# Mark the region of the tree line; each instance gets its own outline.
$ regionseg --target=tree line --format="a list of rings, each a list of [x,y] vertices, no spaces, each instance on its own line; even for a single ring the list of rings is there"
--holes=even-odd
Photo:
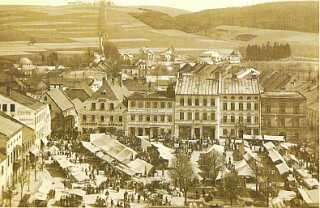
[[[269,41],[267,44],[263,44],[259,45],[256,44],[252,45],[249,44],[246,49],[246,58],[247,60],[256,61],[265,61],[276,60],[289,57],[291,56],[291,48],[289,44],[288,43],[284,44],[282,44],[275,42],[274,42],[272,46]]]

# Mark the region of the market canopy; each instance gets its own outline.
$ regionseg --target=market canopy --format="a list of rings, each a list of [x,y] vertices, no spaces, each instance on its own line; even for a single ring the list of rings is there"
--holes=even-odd
[[[137,154],[137,152],[130,148],[124,145],[112,137],[112,136],[104,134],[91,134],[90,137],[90,142],[97,147],[99,147],[104,153],[121,162],[123,162],[135,158]]]
[[[153,142],[151,142],[157,149],[160,155],[160,157],[166,160],[170,161],[174,159],[175,157],[174,153],[175,151],[175,150],[168,147],[167,147],[161,143]]]
[[[84,173],[86,172],[82,171],[82,168],[78,166],[72,166],[74,167],[69,167],[70,174],[74,177],[76,181],[81,182],[90,180],[89,176]]]
[[[225,153],[224,152],[224,146],[215,144],[212,146],[205,152],[203,153],[209,153],[214,150],[215,151],[221,154]]]
[[[291,143],[286,143],[284,142],[280,144],[281,147],[287,150],[288,150],[293,147],[297,146],[297,144]]]
[[[153,169],[153,165],[152,165],[149,163],[145,161],[138,158],[126,164],[127,166],[137,174],[145,175],[149,175],[150,171]]]
[[[276,167],[280,175],[282,175],[289,172],[290,170],[286,163],[284,161],[281,163],[276,165]]]
[[[312,175],[308,173],[308,170],[304,169],[297,169],[296,171],[300,177],[305,178],[312,178]]]
[[[149,140],[149,136],[137,136],[138,140],[139,138],[141,142],[141,146],[144,151],[146,151],[148,147],[151,147],[152,145],[150,141]]]
[[[99,149],[101,148],[97,147],[89,142],[81,141],[82,146],[88,150],[89,151],[93,153],[93,154],[99,151],[101,150]]]
[[[320,203],[319,205],[319,189],[307,190],[299,188],[298,189],[299,193],[303,199],[304,202],[310,207],[319,207]]]
[[[250,135],[244,134],[243,137],[244,140],[262,140],[262,136],[260,135]]]
[[[66,168],[74,166],[74,164],[69,161],[66,157],[67,156],[61,155],[56,155],[54,156],[53,157],[53,158],[59,165],[62,169],[66,169]]]
[[[218,173],[218,177],[217,175],[216,180],[220,180],[226,177],[231,171],[229,169],[225,168],[224,169],[219,171]]]
[[[247,162],[244,159],[240,161],[235,163],[235,169],[237,172],[239,176],[252,177],[256,176],[255,175],[254,172]]]
[[[319,183],[317,179],[313,178],[304,178],[303,180],[305,185],[310,189],[319,188]]]
[[[270,150],[268,155],[272,161],[272,162],[276,163],[274,162],[280,161],[284,161],[284,160],[280,153],[277,151],[273,149],[271,150]]]
[[[275,145],[271,142],[267,142],[263,144],[264,148],[268,151],[271,150],[275,148]]]

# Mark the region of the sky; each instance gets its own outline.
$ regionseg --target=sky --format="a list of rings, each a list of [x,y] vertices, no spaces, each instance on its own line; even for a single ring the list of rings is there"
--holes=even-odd
[[[193,11],[197,11],[206,9],[223,8],[227,7],[246,6],[251,5],[268,2],[289,1],[287,0],[112,0],[116,5],[129,6],[149,5],[160,6],[164,6],[171,7]],[[74,1],[72,0],[0,0],[0,4],[9,4],[32,5],[61,5],[65,4],[69,1]],[[84,1],[94,1],[92,0],[81,0]],[[300,1],[305,1],[303,0],[297,0]]]

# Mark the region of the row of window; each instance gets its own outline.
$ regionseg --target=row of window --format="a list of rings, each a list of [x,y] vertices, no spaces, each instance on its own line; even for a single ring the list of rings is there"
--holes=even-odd
[[[258,100],[258,96],[251,97],[251,96],[244,97],[242,96],[237,97],[233,96],[232,96],[228,99],[234,100],[238,99],[239,100],[246,100],[244,99],[249,100],[255,99],[253,100]],[[226,100],[229,98],[227,96],[223,96],[222,100],[223,99]]]
[[[151,130],[152,132],[153,135],[159,135],[157,134],[163,135],[165,133],[171,134],[172,133],[171,129],[169,129],[159,128],[159,130],[156,128],[152,129],[152,130],[149,128],[138,128],[130,127],[129,130],[129,134],[132,135],[136,135],[137,133],[137,136],[149,135],[150,136],[151,134]]]
[[[93,111],[98,110],[97,105],[96,103],[91,103],[91,110]],[[99,110],[107,110],[105,103],[100,103],[99,108]],[[109,111],[113,111],[114,109],[114,103],[110,103],[108,109]]]
[[[163,102],[165,101],[159,102],[155,102],[157,101],[152,102],[146,101],[148,102],[140,101],[130,101],[129,104],[130,102],[129,106],[132,108],[164,108],[162,109],[167,108],[172,108],[173,105],[172,102]]]
[[[95,122],[97,121],[97,119],[95,115],[88,116],[90,115],[82,115],[82,118],[83,122],[88,122],[86,121]],[[107,117],[102,115],[101,115],[99,119],[100,122],[105,122],[107,121]],[[114,122],[117,120],[113,117],[115,116],[109,116],[109,122]],[[123,121],[123,120],[122,116],[118,116],[118,120],[116,121],[121,122]]]
[[[224,117],[223,115],[223,123],[230,123],[228,122],[235,123],[236,121],[236,117],[233,115],[229,116],[225,115]],[[253,120],[254,122],[255,123],[259,123],[258,118],[259,117],[253,116],[248,115],[247,117],[246,115],[246,123],[251,124],[252,122]],[[244,118],[243,116],[239,116],[237,122],[242,123],[244,123]]]
[[[229,110],[234,111],[236,110],[236,104],[238,104],[237,106],[237,110],[242,111],[244,110],[244,104],[246,105],[246,110],[253,110],[257,111],[259,108],[259,107],[258,103],[254,103],[254,104],[253,106],[251,102],[246,103],[237,103],[231,102],[229,106],[229,109],[228,107],[228,103],[224,102],[226,103],[223,103],[223,110],[225,111]]]
[[[240,130],[238,131],[238,135],[244,134],[251,135],[253,130],[253,135],[259,135],[259,129],[256,128],[252,129],[249,128],[245,130]],[[223,129],[223,135],[226,136],[236,136],[237,133],[235,129],[230,129],[230,133],[228,129]]]
[[[148,122],[152,121],[155,122],[172,122],[173,120],[171,115],[166,115],[168,116],[162,115],[151,115],[153,116],[147,115],[138,115],[132,114],[130,115],[130,119],[131,121]]]
[[[10,105],[10,109],[8,109],[8,104],[0,104],[0,109],[4,112],[10,111],[11,112],[15,112],[16,108],[15,110],[15,104],[10,104],[9,107]]]
[[[288,112],[287,106],[286,103],[281,103],[277,106],[278,108],[273,111],[278,111],[280,113],[284,113]],[[272,105],[270,104],[265,104],[264,111],[264,112],[269,113],[273,112],[272,111]],[[299,104],[294,104],[293,107],[293,113],[297,114],[301,111],[300,110]]]
[[[267,127],[279,127],[283,128],[288,127],[292,127],[296,128],[300,126],[300,124],[299,119],[293,119],[292,121],[292,125],[288,125],[286,124],[286,120],[283,118],[278,118],[275,124],[276,125],[272,125],[271,118],[265,118],[264,121],[264,126]]]
[[[190,98],[184,99],[186,98],[180,98],[180,106],[209,106],[214,107],[215,105],[215,99],[213,98],[212,97],[209,101],[207,98],[203,98],[201,103],[199,98],[195,98],[195,99]]]
[[[198,112],[191,113],[193,112],[180,112],[179,114],[180,116],[180,120],[190,120],[188,121],[197,120],[202,120],[206,121],[208,120],[215,121],[215,112],[208,113],[206,112],[202,113]]]

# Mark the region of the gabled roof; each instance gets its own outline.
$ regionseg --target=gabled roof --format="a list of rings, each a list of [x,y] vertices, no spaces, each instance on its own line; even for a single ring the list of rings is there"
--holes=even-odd
[[[4,113],[1,112],[0,117],[0,132],[3,136],[2,139],[6,138],[9,139],[11,137],[24,127],[22,124],[18,122],[13,120],[13,119],[8,118],[9,116]]]
[[[248,80],[230,79],[226,78],[225,80],[224,78],[221,84],[222,84],[221,94],[251,94],[249,95],[256,94],[260,94],[259,84],[257,80],[255,79]]]
[[[186,63],[180,70],[181,73],[187,73],[192,71],[193,70],[193,66],[190,65],[192,64]]]
[[[179,71],[179,66],[175,65],[172,66],[158,65],[155,67],[153,67],[149,72],[148,70],[147,77],[148,75],[151,76],[176,76]]]
[[[268,92],[263,92],[261,95],[262,98],[277,99],[300,99],[305,100],[306,98],[300,93],[296,91],[272,91]]]
[[[218,85],[219,85],[217,80],[209,79],[204,79],[200,77],[196,76],[182,76],[182,78],[179,78],[177,82],[176,89],[176,94],[179,95],[218,95]]]
[[[31,109],[36,111],[45,106],[46,105],[42,103],[37,100],[32,98],[17,91],[11,89],[10,92],[10,94],[7,93],[7,89],[4,87],[0,87],[0,95],[2,95],[14,101]]]
[[[74,107],[72,103],[63,92],[59,89],[50,89],[46,94],[54,101],[59,108],[63,111],[70,109]]]
[[[91,97],[86,93],[87,92],[83,89],[67,89],[65,92],[68,97],[72,100],[77,98],[81,100],[83,102],[89,98]]]
[[[128,79],[123,81],[123,85],[128,89],[128,91],[153,91],[156,89],[154,89],[150,86],[149,85],[149,84],[143,81]]]
[[[136,92],[129,96],[128,99],[129,100],[165,100],[173,100],[173,98],[169,97],[169,96],[166,92],[162,91],[158,91],[156,92],[146,93]]]
[[[110,86],[110,84],[105,80],[104,80],[101,87],[91,96],[93,99],[106,98],[104,99],[114,100],[118,100],[117,96],[115,94]]]

